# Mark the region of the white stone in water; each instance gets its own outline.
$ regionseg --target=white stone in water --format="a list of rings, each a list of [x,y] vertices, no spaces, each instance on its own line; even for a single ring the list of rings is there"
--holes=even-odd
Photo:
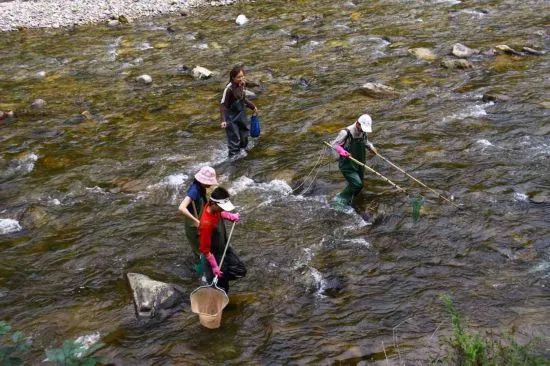
[[[152,83],[152,77],[146,74],[145,74],[138,76],[136,79],[136,81],[144,84],[148,84]]]
[[[40,71],[36,73],[36,76],[39,78],[44,78],[46,76],[46,72],[44,71]]]
[[[31,108],[35,109],[39,109],[44,107],[46,105],[46,101],[42,99],[35,99],[31,105]]]
[[[196,66],[192,71],[194,77],[198,79],[205,79],[210,78],[213,74],[211,71],[205,68],[200,66]]]
[[[241,26],[247,23],[249,20],[244,14],[240,14],[236,19],[236,23]]]
[[[378,97],[398,97],[399,93],[393,88],[380,83],[369,82],[362,85],[360,89],[363,93],[369,96],[377,98]]]
[[[415,48],[409,49],[409,53],[413,55],[419,59],[431,62],[432,61],[434,61],[437,57],[433,52],[433,51],[427,48],[419,47],[421,48]]]
[[[465,58],[469,57],[475,53],[476,53],[474,50],[466,46],[459,43],[457,43],[453,45],[452,54],[460,58]]]

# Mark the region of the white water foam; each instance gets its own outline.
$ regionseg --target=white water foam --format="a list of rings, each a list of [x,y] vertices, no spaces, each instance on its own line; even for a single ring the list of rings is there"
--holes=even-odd
[[[157,192],[165,191],[167,190],[171,192],[170,202],[175,204],[178,194],[179,190],[182,189],[184,183],[189,179],[188,175],[181,173],[177,173],[164,177],[160,182],[150,185],[148,185],[145,192],[139,192],[137,196],[136,195],[136,200],[140,200],[144,199]]]
[[[350,243],[364,247],[369,248],[371,247],[371,245],[368,241],[363,238],[356,238],[352,239],[346,240],[346,242]]]
[[[550,261],[544,261],[542,262],[541,262],[536,265],[529,270],[529,273],[541,272],[545,273],[550,272]],[[545,278],[549,276],[550,276],[550,274],[546,274],[542,277]]]
[[[57,206],[61,205],[61,201],[60,203],[59,199],[55,198],[54,199],[50,199],[48,200],[48,204],[51,205]]]
[[[481,140],[477,140],[476,143],[480,144],[487,147],[490,146],[494,146],[489,140],[483,139],[479,139]]]
[[[228,160],[228,156],[227,147],[225,146],[222,148],[216,148],[212,149],[212,154],[209,160],[204,162],[199,163],[191,166],[190,169],[190,173],[194,174],[201,168],[205,166],[210,166],[212,167],[221,163]],[[238,154],[236,158],[240,158],[242,154]],[[244,155],[242,156],[246,156],[246,154],[243,150]]]
[[[312,276],[317,289],[315,295],[322,298],[327,296],[323,294],[326,287],[326,281],[318,270],[312,267],[309,267],[310,272]]]
[[[433,3],[437,4],[441,4],[456,5],[461,3],[461,1],[457,0],[433,0]]]
[[[115,61],[118,55],[118,49],[120,45],[122,40],[122,36],[120,36],[115,39],[113,43],[108,45],[107,49],[108,59],[111,61]]]
[[[81,344],[85,350],[89,349],[92,345],[96,344],[100,339],[100,334],[101,333],[98,332],[78,337],[75,341],[77,343]],[[81,357],[84,355],[82,354],[76,354],[77,357]]]
[[[22,230],[22,228],[18,221],[13,219],[0,219],[0,234],[6,234],[16,232]]]
[[[444,118],[443,119],[443,123],[449,122],[455,120],[463,120],[467,118],[477,118],[482,117],[487,115],[486,108],[490,106],[494,105],[494,102],[489,102],[487,103],[474,105],[467,108],[463,111],[459,113],[453,114]]]
[[[75,353],[74,357],[75,355],[78,359],[84,356],[83,352],[89,349],[92,346],[97,343],[100,339],[100,334],[101,333],[97,332],[95,333],[78,337],[75,341],[75,343],[82,345],[83,350],[84,351],[79,353]],[[42,361],[45,362],[49,362],[51,361],[47,358]]]
[[[462,9],[464,10],[460,10],[459,12],[464,14],[471,15],[475,16],[479,18],[484,17],[486,14],[480,11],[472,9]]]
[[[35,163],[38,159],[37,155],[33,153],[28,153],[21,157],[12,161],[9,166],[3,174],[2,172],[2,176],[6,177],[10,177],[13,175],[20,173],[24,174],[29,173],[34,169]]]
[[[103,195],[107,194],[107,190],[106,192],[103,188],[96,186],[94,187],[85,187],[85,190],[92,193],[102,194]]]
[[[142,50],[140,51],[151,49],[153,48],[149,42],[145,42],[138,44],[136,47],[137,50]]]
[[[527,194],[519,192],[515,192],[513,196],[515,201],[526,202],[530,199],[529,198]]]
[[[276,179],[271,181],[267,183],[257,183],[253,180],[245,176],[242,176],[235,180],[232,185],[229,189],[230,194],[234,195],[245,190],[258,190],[266,192],[270,192],[278,194],[280,196],[287,196],[292,193],[292,189],[285,181]]]

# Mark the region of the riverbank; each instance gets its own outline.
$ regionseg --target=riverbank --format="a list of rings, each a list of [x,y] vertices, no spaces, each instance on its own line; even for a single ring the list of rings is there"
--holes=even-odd
[[[191,8],[207,5],[213,6],[228,5],[236,2],[236,0],[218,0],[214,1],[204,0],[85,0],[79,1],[65,0],[17,1],[0,2],[0,31],[12,31],[24,28],[56,28],[107,21],[111,21],[113,25],[120,21],[124,22],[141,17],[156,16],[165,14],[180,13],[185,16]]]

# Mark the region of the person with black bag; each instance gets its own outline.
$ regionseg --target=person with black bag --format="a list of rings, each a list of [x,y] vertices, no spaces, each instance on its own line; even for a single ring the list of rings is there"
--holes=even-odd
[[[229,199],[230,195],[223,187],[217,187],[212,193],[202,212],[199,227],[199,249],[209,265],[205,265],[205,272],[206,278],[209,283],[213,280],[214,276],[218,277],[217,285],[222,288],[227,292],[229,291],[229,281],[244,277],[247,271],[246,268],[230,245],[227,251],[222,267],[217,266],[223,256],[223,252],[228,239],[224,221],[238,222],[241,216],[237,213],[231,213],[235,208]]]

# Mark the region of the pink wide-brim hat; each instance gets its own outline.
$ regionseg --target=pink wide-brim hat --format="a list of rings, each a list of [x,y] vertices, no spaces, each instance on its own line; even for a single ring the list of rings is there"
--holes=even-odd
[[[216,173],[214,169],[211,167],[207,166],[201,168],[198,173],[195,174],[195,179],[199,182],[206,185],[218,185],[218,183],[216,177]]]

